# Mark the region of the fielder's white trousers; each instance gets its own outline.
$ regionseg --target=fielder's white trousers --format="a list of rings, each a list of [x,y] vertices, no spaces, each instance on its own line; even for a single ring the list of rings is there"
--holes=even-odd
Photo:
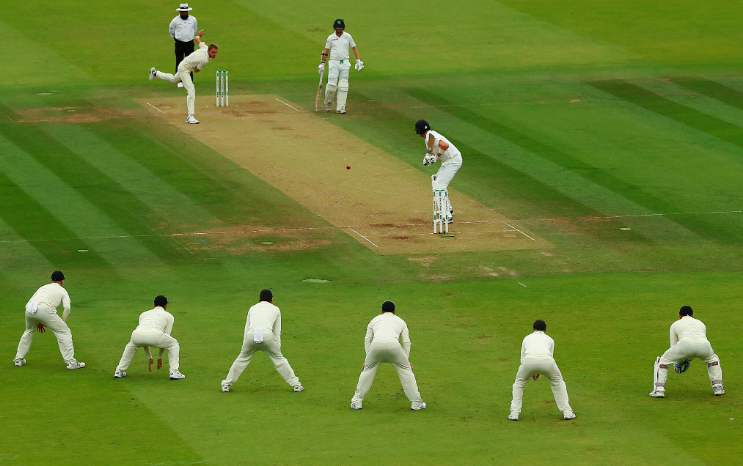
[[[351,64],[350,65],[350,60],[345,60],[341,64],[339,60],[332,60],[328,62],[328,79],[326,89],[325,104],[332,104],[334,100],[334,95],[338,88],[339,81],[348,81]]]
[[[48,305],[41,303],[37,307],[37,312],[33,314],[25,311],[25,318],[26,328],[22,336],[17,349],[16,359],[24,358],[29,352],[34,334],[38,323],[41,323],[54,333],[57,340],[60,351],[65,362],[70,362],[75,361],[74,354],[74,350],[71,332],[64,320],[58,316],[55,309],[51,309]]]
[[[262,343],[258,343],[254,342],[254,333],[251,329],[245,335],[244,341],[241,352],[231,367],[227,376],[221,383],[224,385],[230,386],[234,384],[249,364],[254,353],[258,351],[263,351],[268,355],[278,372],[290,386],[295,387],[301,384],[300,383],[288,361],[281,353],[281,349],[274,337],[273,333],[264,329],[263,336],[264,339]]]
[[[714,352],[708,340],[704,339],[683,339],[670,348],[660,357],[656,359],[654,370],[654,390],[664,391],[667,378],[668,366],[686,359],[701,359],[707,364],[708,376],[712,386],[722,385],[722,372],[719,358]]]
[[[519,368],[513,387],[513,397],[511,405],[511,412],[521,412],[524,387],[532,376],[539,374],[550,380],[552,390],[556,403],[558,409],[562,412],[573,412],[569,404],[567,389],[555,360],[549,356],[525,356]]]
[[[462,156],[458,156],[445,162],[442,162],[437,174],[437,181],[439,189],[447,189],[454,176],[461,167],[462,163]],[[448,209],[444,210],[453,213],[453,208],[451,204],[449,196],[447,194],[448,204]]]
[[[127,369],[131,363],[137,351],[141,347],[149,347],[161,349],[166,349],[168,352],[168,362],[170,371],[174,372],[179,370],[179,351],[180,349],[178,341],[169,335],[155,329],[136,329],[131,336],[131,341],[127,344],[117,369],[123,371]]]
[[[195,101],[195,88],[189,71],[183,70],[180,67],[175,75],[158,71],[157,71],[156,77],[173,83],[183,82],[183,87],[187,90],[187,99],[188,115],[194,115]]]
[[[402,347],[397,339],[374,339],[371,344],[364,363],[364,368],[360,375],[358,383],[352,402],[360,407],[366,394],[370,389],[375,377],[378,366],[382,363],[390,363],[394,365],[397,370],[404,392],[413,405],[417,406],[424,403],[418,390],[416,379],[408,359]]]

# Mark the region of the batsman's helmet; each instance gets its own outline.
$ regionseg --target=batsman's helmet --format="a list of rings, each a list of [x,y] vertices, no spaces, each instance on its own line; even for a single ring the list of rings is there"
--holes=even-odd
[[[345,24],[343,19],[336,19],[334,22],[333,28],[336,29],[334,28],[340,27],[345,29]]]
[[[63,272],[59,271],[54,271],[51,276],[51,280],[57,282],[66,280],[64,275]]]
[[[415,132],[420,135],[425,133],[430,130],[430,125],[424,120],[418,120],[415,124]]]

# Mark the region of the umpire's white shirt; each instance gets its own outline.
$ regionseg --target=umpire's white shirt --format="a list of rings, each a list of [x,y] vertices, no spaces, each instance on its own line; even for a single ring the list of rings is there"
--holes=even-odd
[[[198,30],[197,21],[195,17],[190,15],[184,20],[178,15],[170,22],[169,31],[170,35],[175,39],[182,42],[189,42],[193,40]]]
[[[673,346],[679,341],[686,340],[694,342],[707,341],[705,325],[701,321],[689,316],[685,316],[672,324],[670,328],[670,345]]]
[[[430,138],[433,138],[434,155],[440,150],[439,146],[439,142],[442,141],[446,142],[449,146],[446,151],[441,152],[440,159],[442,164],[457,157],[461,157],[461,153],[447,138],[433,130],[429,130],[424,140],[426,143],[426,148],[428,151]]]
[[[190,73],[197,67],[200,71],[209,62],[210,58],[208,54],[208,45],[202,41],[199,45],[199,49],[193,52],[183,59],[178,67],[178,71]]]
[[[245,336],[250,331],[260,327],[265,331],[273,333],[275,339],[279,346],[281,346],[281,316],[279,308],[271,303],[266,301],[262,301],[250,308],[247,316],[247,320],[245,328]]]
[[[52,312],[56,313],[56,308],[61,304],[63,304],[64,314],[64,319],[70,313],[71,303],[68,292],[62,286],[57,283],[50,283],[39,288],[30,299],[27,305],[27,310],[33,302],[47,305]]]
[[[384,312],[372,319],[368,325],[365,340],[365,349],[368,354],[372,342],[375,340],[390,339],[399,340],[402,336],[402,345],[407,357],[409,357],[411,343],[408,328],[404,320],[390,312]]]
[[[549,357],[553,357],[554,349],[554,340],[542,331],[535,331],[523,338],[521,350],[521,360],[522,364],[525,357],[536,357],[540,358]]]
[[[326,41],[326,48],[330,50],[329,60],[349,60],[349,47],[357,47],[351,35],[345,32],[344,32],[340,37],[334,33],[330,35]]]
[[[172,331],[174,320],[173,315],[166,311],[163,307],[158,306],[153,309],[143,312],[139,318],[139,326],[134,330],[155,330],[170,335]]]

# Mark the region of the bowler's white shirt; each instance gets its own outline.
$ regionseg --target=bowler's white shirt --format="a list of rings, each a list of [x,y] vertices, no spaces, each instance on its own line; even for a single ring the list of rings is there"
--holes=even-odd
[[[340,37],[335,33],[331,34],[326,41],[326,48],[330,50],[329,60],[349,60],[349,47],[357,47],[351,35],[344,31]]]
[[[670,328],[670,342],[671,346],[675,345],[678,341],[686,339],[689,340],[707,340],[706,333],[706,327],[701,321],[689,316],[685,316],[672,324]]]
[[[545,357],[543,356],[553,357],[554,349],[554,340],[542,331],[535,331],[527,336],[522,340],[521,355],[521,361],[523,364],[523,359],[528,356]]]
[[[245,333],[256,328],[260,328],[272,332],[279,346],[281,345],[280,335],[281,333],[281,316],[280,309],[271,303],[266,301],[262,301],[250,308],[247,316],[247,320],[245,329]]]
[[[45,304],[56,313],[56,308],[62,303],[65,315],[69,314],[71,303],[68,292],[63,287],[57,283],[50,283],[39,288],[34,294],[29,301],[29,303],[36,302]]]
[[[179,14],[171,22],[169,26],[169,34],[175,39],[182,42],[189,42],[193,40],[198,28],[196,17],[189,15],[184,21]]]
[[[429,148],[430,139],[433,138],[433,154],[436,155],[440,150],[439,145],[439,141],[444,141],[449,145],[448,150],[441,152],[440,159],[442,164],[456,157],[461,157],[461,153],[449,140],[439,133],[429,129],[424,139],[427,152]]]
[[[193,72],[196,67],[200,70],[209,62],[210,58],[208,54],[208,45],[202,41],[199,45],[199,49],[188,55],[180,64],[178,68],[179,71]]]
[[[406,353],[409,357],[409,353],[411,344],[408,327],[404,320],[390,312],[385,312],[373,318],[368,325],[365,340],[365,349],[368,353],[372,341],[376,339],[393,339],[398,340],[402,337],[402,343]]]
[[[146,330],[153,329],[169,335],[171,334],[174,321],[173,315],[166,311],[163,307],[158,306],[153,309],[143,312],[139,318],[139,325],[136,330]]]

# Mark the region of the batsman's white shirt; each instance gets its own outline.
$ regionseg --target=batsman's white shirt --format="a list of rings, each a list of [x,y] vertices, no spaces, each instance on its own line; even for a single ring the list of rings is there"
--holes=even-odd
[[[443,164],[457,157],[461,157],[461,152],[449,140],[439,133],[432,130],[429,130],[424,140],[426,146],[426,150],[428,151],[431,138],[433,138],[433,145],[434,149],[432,153],[437,154],[440,149],[438,145],[440,141],[446,142],[449,146],[446,151],[441,152],[440,159],[442,164]]]
[[[63,304],[64,313],[62,317],[66,320],[71,308],[71,302],[68,292],[62,286],[57,283],[50,283],[39,288],[30,299],[28,303],[30,304],[34,302],[47,305],[49,309],[56,313],[56,308],[61,304]]]
[[[276,342],[281,346],[281,316],[280,309],[276,306],[266,301],[261,301],[249,309],[245,329],[245,336],[248,332],[257,328],[261,328],[272,333]]]
[[[674,346],[677,342],[682,340],[699,341],[706,341],[706,326],[701,321],[696,319],[691,316],[685,316],[672,324],[670,328],[670,346]]]
[[[534,331],[534,332],[525,337],[522,342],[521,353],[521,362],[524,363],[524,358],[529,356],[542,357],[553,357],[554,349],[554,340],[543,332],[541,331]]]
[[[210,60],[208,53],[208,45],[202,41],[199,45],[199,49],[188,55],[180,64],[178,68],[179,73],[183,71],[189,73],[193,72],[195,68],[202,69]]]
[[[166,334],[167,336],[171,334],[174,322],[174,317],[162,307],[158,306],[153,309],[143,312],[139,318],[139,326],[134,330],[146,330],[153,329]]]
[[[372,319],[368,325],[365,340],[365,350],[368,354],[372,341],[377,340],[382,340],[391,339],[398,340],[402,337],[402,345],[407,357],[409,357],[411,344],[408,327],[404,320],[390,312],[385,312]]]
[[[330,35],[326,41],[326,48],[330,50],[329,60],[349,60],[349,48],[356,47],[356,45],[351,35],[345,32],[340,37],[334,33]]]
[[[194,37],[198,30],[198,26],[196,18],[190,15],[184,20],[178,14],[171,22],[169,26],[169,34],[175,39],[182,42],[190,42]]]

